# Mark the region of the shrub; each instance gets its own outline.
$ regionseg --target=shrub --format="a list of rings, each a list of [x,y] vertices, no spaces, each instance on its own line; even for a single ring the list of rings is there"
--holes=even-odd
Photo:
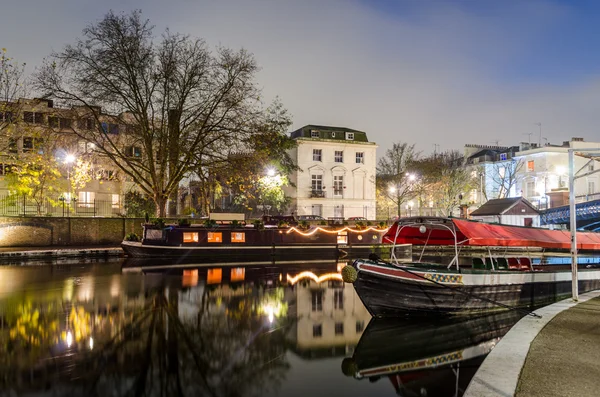
[[[285,221],[282,220],[278,222],[278,227],[281,228],[285,228],[289,227],[289,223]]]
[[[190,220],[188,219],[182,218],[177,220],[177,225],[181,227],[190,226],[191,224]]]
[[[211,219],[206,219],[204,222],[204,226],[207,227],[215,227],[217,224],[215,220]]]
[[[366,224],[368,226],[372,226],[372,222],[371,221],[367,221]]]
[[[300,220],[299,227],[301,229],[309,229],[310,225],[306,220],[302,220],[301,222]]]
[[[124,200],[124,204],[125,212],[128,217],[133,217],[140,218],[144,216],[144,213],[156,213],[156,206],[153,200],[148,196],[144,194],[140,193],[136,191],[130,191],[125,194]]]
[[[140,237],[135,233],[129,233],[125,236],[124,240],[127,241],[138,242],[140,241]]]
[[[256,220],[253,222],[254,228],[259,229],[264,229],[264,223],[260,220]]]
[[[165,227],[165,223],[164,219],[160,218],[156,218],[152,220],[152,224],[160,228],[164,228]]]
[[[323,226],[327,225],[327,222],[325,220],[321,220],[323,221],[320,221],[320,225],[324,225]]]
[[[233,220],[231,223],[231,227],[234,228],[238,228],[242,227],[242,223],[241,222],[237,220]]]
[[[379,222],[379,227],[382,228],[382,229],[386,227],[386,223],[384,221],[380,221],[382,222]]]
[[[363,229],[365,228],[365,224],[362,222],[360,221],[355,223],[355,228],[361,230],[359,229]]]

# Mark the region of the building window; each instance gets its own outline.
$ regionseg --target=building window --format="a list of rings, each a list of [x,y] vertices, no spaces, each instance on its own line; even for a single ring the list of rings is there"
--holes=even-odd
[[[79,192],[78,195],[78,206],[81,207],[91,207],[94,205],[95,197],[95,192]]]
[[[499,155],[501,161],[506,161],[507,159],[507,154],[505,153],[501,153],[500,156]]]
[[[24,121],[28,123],[42,124],[44,120],[44,115],[43,113],[31,112],[23,112]]]
[[[311,130],[311,138],[318,138],[320,137],[319,132],[318,130]]]
[[[321,337],[322,335],[322,325],[320,324],[316,324],[314,325],[313,326],[313,337]]]
[[[90,118],[84,118],[79,120],[78,121],[78,127],[79,129],[88,130],[92,130],[94,127],[94,120]]]
[[[118,194],[112,194],[112,208],[120,208],[120,195]]]
[[[344,324],[340,322],[339,323],[335,323],[335,335],[343,335],[344,331]]]
[[[354,133],[350,132],[346,132],[346,140],[354,140]]]
[[[342,289],[338,289],[340,290],[334,290],[334,309],[343,309],[344,307],[344,293],[343,295],[344,290]]]
[[[528,181],[526,184],[526,188],[527,196],[525,197],[532,197],[536,195],[535,188],[535,182],[533,181]]]
[[[343,194],[343,176],[334,176],[334,196],[342,196]]]
[[[311,296],[312,306],[312,310],[313,312],[322,311],[323,309],[323,291],[321,290],[313,290]]]
[[[323,176],[321,175],[317,175],[313,174],[312,177],[312,185],[311,185],[313,192],[321,192],[323,188],[322,179]]]
[[[222,280],[222,269],[220,268],[214,268],[212,269],[208,269],[207,274],[207,284],[211,284],[220,283]]]
[[[129,146],[125,148],[125,155],[128,157],[133,157],[137,158],[141,157],[142,151],[140,147],[134,146]]]
[[[208,233],[207,234],[207,241],[210,243],[222,243],[222,233],[220,232],[210,232]]]
[[[588,181],[588,194],[595,194],[595,182],[593,181]]]
[[[364,164],[364,152],[356,152],[356,163],[359,164]]]
[[[118,124],[117,124],[102,122],[101,125],[103,132],[107,134],[118,134],[119,132],[119,128]]]
[[[11,153],[17,153],[18,151],[18,147],[17,140],[13,138],[9,138],[8,147],[8,151]]]
[[[527,162],[527,171],[529,172],[533,172],[534,170],[534,160],[530,160],[528,161]]]
[[[343,151],[335,151],[335,157],[334,161],[337,163],[343,163]]]
[[[231,242],[234,243],[244,243],[245,241],[245,233],[243,232],[232,232],[231,237]]]
[[[337,239],[337,244],[348,244],[348,238],[347,231],[342,231],[344,232],[338,232]]]
[[[199,233],[197,232],[184,232],[183,235],[183,243],[198,243],[199,241]]]
[[[33,152],[35,148],[36,149],[37,149],[39,154],[43,154],[43,148],[42,150],[44,140],[42,138],[24,137],[23,140],[23,149],[22,149],[24,153],[29,152]]]
[[[359,333],[363,331],[364,329],[364,321],[357,321],[356,324],[356,333]]]
[[[594,171],[594,163],[590,163],[588,167],[588,171]]]
[[[313,149],[313,161],[322,161],[322,149]]]
[[[0,112],[0,122],[12,122],[13,113],[11,112]]]

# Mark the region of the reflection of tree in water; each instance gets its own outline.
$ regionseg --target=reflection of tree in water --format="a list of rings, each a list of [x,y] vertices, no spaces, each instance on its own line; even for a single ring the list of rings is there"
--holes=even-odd
[[[45,389],[52,395],[145,396],[254,396],[279,386],[289,366],[284,355],[286,349],[285,336],[287,325],[285,315],[272,323],[264,315],[264,303],[279,295],[257,293],[250,289],[241,297],[226,301],[224,311],[211,299],[209,290],[205,290],[195,316],[180,316],[178,290],[161,288],[150,293],[146,305],[125,316],[125,320],[113,327],[95,328],[93,350],[83,341],[75,342],[70,349],[65,346],[58,330],[45,340],[41,339],[33,360],[26,361],[15,359],[25,352],[32,351],[31,346],[2,332],[2,348],[11,347],[9,359],[2,358],[0,362],[0,387],[14,394]],[[65,313],[46,312],[47,321],[55,321]]]

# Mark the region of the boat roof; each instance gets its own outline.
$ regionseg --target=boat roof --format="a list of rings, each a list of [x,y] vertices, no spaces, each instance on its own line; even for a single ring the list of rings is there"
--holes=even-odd
[[[478,246],[535,247],[554,249],[571,249],[571,236],[569,230],[558,230],[486,223],[482,222],[456,218],[415,217],[398,220],[383,237],[383,241],[389,243],[421,245],[452,245],[456,243],[461,245]],[[577,245],[579,250],[600,250],[600,233],[590,232],[577,232]]]

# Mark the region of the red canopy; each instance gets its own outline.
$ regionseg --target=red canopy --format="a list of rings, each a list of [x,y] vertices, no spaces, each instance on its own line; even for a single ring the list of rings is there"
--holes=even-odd
[[[555,249],[571,249],[571,238],[570,231],[564,230],[555,230],[484,223],[459,219],[447,219],[434,222],[430,219],[420,223],[403,220],[395,223],[383,237],[383,242],[392,243],[396,237],[395,244],[432,245],[455,245],[454,231],[456,235],[456,240],[459,244],[475,246],[498,246],[535,247]],[[577,232],[577,243],[578,249],[587,250],[600,250],[600,233],[590,232]],[[396,236],[399,226],[401,228],[397,236]]]

